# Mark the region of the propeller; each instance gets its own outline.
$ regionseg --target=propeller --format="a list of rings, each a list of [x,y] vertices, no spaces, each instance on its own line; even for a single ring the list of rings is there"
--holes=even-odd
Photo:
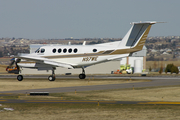
[[[8,67],[11,67],[15,62],[15,58],[13,58],[9,61],[12,61],[9,65]]]
[[[18,59],[12,58],[10,61],[12,62],[8,65],[10,66],[7,66],[6,70],[7,72],[9,68],[11,68],[15,63],[17,70],[18,74],[19,73],[19,69],[20,70],[18,65],[16,64],[18,63],[22,60],[20,59],[16,58]]]
[[[19,66],[16,64],[18,63],[22,60],[18,58],[17,58],[15,62],[15,64],[19,72]]]

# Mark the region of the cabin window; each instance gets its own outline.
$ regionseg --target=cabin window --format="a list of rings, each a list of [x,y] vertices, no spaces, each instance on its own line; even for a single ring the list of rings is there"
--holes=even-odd
[[[54,53],[56,53],[56,49],[55,48],[51,51]]]
[[[60,47],[58,50],[58,53],[62,53],[60,52],[62,51]]]
[[[93,52],[97,52],[97,49],[93,49]]]
[[[45,51],[45,49],[43,47],[41,50],[41,53],[44,53]]]
[[[70,54],[72,51],[71,47],[68,51]]]
[[[76,47],[74,50],[74,53],[78,53],[76,52],[78,51]]]
[[[65,49],[64,47],[63,52],[66,53],[67,51],[66,47]]]

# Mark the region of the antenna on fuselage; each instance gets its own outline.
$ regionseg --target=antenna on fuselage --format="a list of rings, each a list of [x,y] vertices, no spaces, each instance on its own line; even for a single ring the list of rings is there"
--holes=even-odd
[[[71,45],[71,42],[69,40],[68,45]]]
[[[86,45],[86,41],[84,41],[82,45]]]

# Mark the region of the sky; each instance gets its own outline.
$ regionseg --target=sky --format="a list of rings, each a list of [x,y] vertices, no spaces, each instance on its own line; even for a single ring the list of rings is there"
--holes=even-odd
[[[61,39],[68,38],[72,37],[76,39],[87,38],[120,38],[124,37],[127,32],[131,27],[130,22],[149,21],[167,22],[153,25],[150,32],[149,37],[162,36],[180,36],[180,12],[180,0],[0,0],[0,38],[10,38],[15,37],[15,38],[38,39]]]

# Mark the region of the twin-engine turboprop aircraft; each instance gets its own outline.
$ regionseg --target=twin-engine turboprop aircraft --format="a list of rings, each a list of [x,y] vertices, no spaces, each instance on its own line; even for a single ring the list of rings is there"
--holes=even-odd
[[[48,76],[49,81],[54,81],[55,79],[55,75],[54,70],[58,67],[68,68],[69,69],[82,68],[82,73],[78,75],[80,79],[85,79],[86,77],[84,68],[88,66],[108,61],[120,58],[126,57],[133,53],[134,52],[142,50],[151,27],[151,25],[152,25],[158,22],[151,21],[150,22],[146,22],[132,23],[132,26],[125,36],[122,40],[123,41],[112,42],[100,44],[90,45],[74,45],[44,46],[35,51],[35,53],[24,55],[20,55],[15,57],[16,59],[15,63],[16,63],[19,69],[23,67],[30,68],[32,68],[40,70],[52,70],[52,75]],[[18,74],[17,78],[20,82],[21,81],[23,80],[23,76]],[[26,63],[22,63],[20,59],[26,60]],[[31,63],[27,63],[28,60]]]

